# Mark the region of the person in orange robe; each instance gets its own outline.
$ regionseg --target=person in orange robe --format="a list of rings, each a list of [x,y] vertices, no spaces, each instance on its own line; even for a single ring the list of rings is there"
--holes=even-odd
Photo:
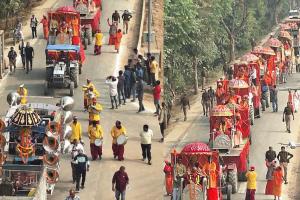
[[[281,196],[282,189],[283,177],[282,169],[279,165],[275,170],[273,174],[273,192],[275,199],[276,200],[277,200],[278,197],[278,200],[279,200]]]
[[[289,89],[288,92],[288,104],[289,102],[291,106],[294,113],[294,104],[292,91]]]
[[[266,166],[268,167],[268,171],[266,176],[267,180],[267,182],[265,190],[265,195],[274,195],[273,192],[273,190],[274,186],[273,188],[274,183],[273,178],[274,180],[273,175],[274,171],[276,168],[276,162],[274,159],[273,161],[269,163],[266,160]]]
[[[122,30],[120,29],[118,29],[116,36],[115,45],[115,49],[117,52],[118,53],[119,53],[120,43],[121,45],[121,40],[123,35],[122,34]]]
[[[107,45],[115,45],[116,36],[117,32],[117,23],[115,22],[110,23],[109,21],[109,17],[107,20],[107,21],[109,28],[109,44]]]
[[[49,31],[48,24],[48,20],[46,16],[43,16],[43,19],[39,22],[42,23],[43,27],[44,40],[45,38],[47,40],[48,39]]]
[[[169,161],[165,161],[165,166],[163,172],[164,170],[165,176],[165,184],[167,195],[172,195],[173,187],[173,178],[172,173],[173,169],[170,162]]]
[[[216,95],[217,105],[223,104],[225,103],[224,101],[225,95],[225,91],[223,87],[222,83],[218,83],[218,87],[217,87],[215,95]]]
[[[213,160],[212,162],[212,158],[213,157],[209,156],[207,161],[204,165],[203,167],[203,171],[208,175],[208,187],[211,188],[217,188],[217,171],[216,164]]]

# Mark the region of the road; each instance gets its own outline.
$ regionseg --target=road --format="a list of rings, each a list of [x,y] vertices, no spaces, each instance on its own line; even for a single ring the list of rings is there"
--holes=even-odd
[[[279,109],[278,113],[273,113],[271,107],[264,112],[261,118],[255,120],[255,124],[251,127],[252,137],[252,144],[250,150],[250,165],[254,165],[258,174],[257,185],[256,199],[262,200],[265,199],[274,199],[274,196],[265,196],[264,193],[266,182],[265,178],[266,170],[264,158],[264,152],[272,145],[275,151],[279,152],[281,145],[277,144],[280,142],[286,143],[289,141],[297,141],[299,129],[299,113],[295,113],[295,121],[292,121],[292,134],[285,132],[285,125],[282,121],[282,113],[287,101],[287,88],[300,88],[300,81],[299,83],[300,73],[294,74],[289,79],[287,84],[283,85],[279,85],[278,89],[280,90],[278,94],[279,100]],[[197,141],[208,142],[209,134],[209,123],[208,118],[201,115],[202,111],[200,104],[200,99],[196,99],[197,103],[193,105],[189,114],[189,118],[187,122],[183,122],[182,118],[171,130],[166,140],[166,147],[165,156],[169,156],[167,151],[175,147],[180,151],[183,146],[188,143]],[[295,183],[295,170],[299,170],[298,166],[293,166],[297,163],[299,163],[295,157],[290,164],[290,171],[288,178],[291,184]],[[244,182],[239,184],[239,189],[237,194],[233,195],[233,200],[240,200],[245,197],[246,183]],[[284,199],[296,200],[297,195],[293,195],[293,197],[287,197],[288,193],[288,186],[283,184],[283,189],[285,192]],[[295,150],[288,149],[291,153],[295,153]],[[293,187],[295,190],[295,184],[289,187]],[[179,142],[175,141],[179,140]]]
[[[100,161],[95,161],[91,162],[90,170],[87,175],[86,188],[80,191],[79,196],[84,200],[113,199],[113,193],[111,190],[111,180],[114,172],[118,170],[121,165],[124,165],[129,176],[130,182],[126,195],[128,199],[138,199],[147,193],[147,199],[161,199],[163,192],[163,178],[161,170],[163,165],[163,156],[162,154],[163,144],[159,143],[160,135],[157,118],[153,116],[152,106],[146,108],[146,112],[137,115],[137,103],[128,103],[117,110],[110,110],[110,103],[108,89],[104,82],[106,77],[110,75],[115,75],[122,65],[123,56],[127,54],[127,36],[124,36],[121,46],[120,54],[115,53],[114,47],[103,45],[103,53],[99,56],[93,56],[93,45],[90,46],[86,52],[86,61],[84,65],[83,72],[80,76],[80,86],[86,83],[86,78],[91,79],[101,94],[100,101],[104,108],[104,110],[101,115],[101,123],[105,132],[104,136],[103,159]],[[7,109],[6,97],[9,92],[17,89],[18,85],[24,83],[29,92],[29,96],[40,96],[42,97],[29,98],[29,102],[46,102],[55,104],[59,100],[58,97],[68,94],[68,90],[63,89],[52,91],[49,97],[43,97],[43,83],[45,75],[45,59],[44,50],[46,45],[46,41],[39,39],[30,40],[35,50],[35,56],[33,66],[33,71],[27,75],[23,69],[19,66],[15,74],[9,75],[1,82],[0,96],[4,100],[0,102],[0,112],[3,117]],[[122,162],[113,160],[111,145],[111,140],[110,131],[116,120],[120,120],[127,129],[129,140],[125,147],[125,161]],[[56,186],[53,195],[48,197],[51,200],[65,198],[70,188],[74,187],[71,180],[70,157],[65,155],[61,157],[60,168],[60,179]],[[103,10],[101,22],[101,29],[104,34],[105,44],[108,44],[108,28],[106,20],[112,14],[114,10],[133,10],[137,0],[120,0],[116,1],[106,0],[103,3]],[[150,166],[141,161],[141,155],[139,133],[145,123],[149,124],[154,133],[154,140],[152,146],[153,164]],[[83,127],[85,147],[88,156],[90,157],[89,141],[87,137],[88,114],[83,112],[83,94],[80,87],[75,92],[75,103],[74,114],[78,116],[79,120]],[[33,12],[40,18],[48,10],[53,6],[55,8],[64,5],[72,5],[72,0],[60,0],[62,1],[49,0],[41,7],[35,8]],[[42,38],[42,32],[41,27],[38,28],[39,38]],[[29,36],[28,28],[25,29],[25,35]]]

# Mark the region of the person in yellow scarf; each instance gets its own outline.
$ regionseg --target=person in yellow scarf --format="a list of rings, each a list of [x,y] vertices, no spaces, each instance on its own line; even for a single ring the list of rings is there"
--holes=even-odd
[[[21,97],[21,104],[23,105],[27,103],[27,99],[28,93],[27,89],[23,86],[25,85],[23,84],[21,85],[20,85],[17,91],[17,92]]]
[[[87,85],[83,85],[82,89],[84,93],[84,109],[87,110],[89,105],[88,99],[89,101],[89,95],[91,91],[94,95],[94,96],[99,97],[100,97],[100,94],[96,89],[94,85],[89,78],[88,80],[87,78]]]
[[[102,127],[94,122],[93,123],[93,124],[89,126],[88,130],[88,134],[90,141],[90,148],[92,159],[92,160],[96,160],[99,156],[100,161],[102,158],[102,147],[103,135],[103,131]]]
[[[89,124],[90,126],[93,122],[97,122],[95,123],[98,124],[100,123],[100,112],[101,112],[103,108],[102,107],[98,102],[97,104],[97,99],[95,98],[93,98],[91,106],[90,104],[88,108],[89,116]]]
[[[118,160],[122,161],[123,159],[124,161],[124,144],[117,144],[117,138],[122,135],[125,135],[126,137],[126,130],[124,126],[122,126],[120,121],[116,121],[115,126],[114,125],[111,131],[111,135],[113,139],[112,144],[112,148],[115,160],[118,156]]]

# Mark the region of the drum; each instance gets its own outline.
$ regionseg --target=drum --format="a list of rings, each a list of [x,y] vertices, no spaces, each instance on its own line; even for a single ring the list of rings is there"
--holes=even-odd
[[[128,137],[123,134],[121,135],[117,138],[117,144],[120,145],[125,145],[127,143]]]
[[[95,146],[99,146],[97,147],[102,146],[103,142],[103,139],[98,139],[100,138],[96,139],[95,140]]]

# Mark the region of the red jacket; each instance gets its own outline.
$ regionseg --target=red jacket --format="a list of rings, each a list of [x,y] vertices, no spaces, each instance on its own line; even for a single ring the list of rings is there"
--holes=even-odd
[[[160,100],[161,89],[160,85],[156,85],[153,90],[153,94],[154,100]]]

